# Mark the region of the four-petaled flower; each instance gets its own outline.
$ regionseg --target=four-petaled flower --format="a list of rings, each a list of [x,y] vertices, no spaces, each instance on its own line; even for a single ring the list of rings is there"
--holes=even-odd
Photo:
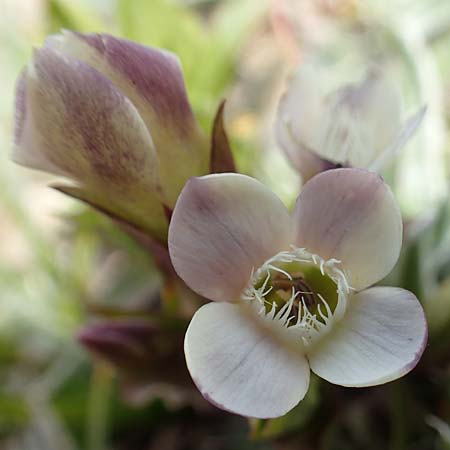
[[[409,372],[419,361],[427,340],[427,327],[422,307],[413,294],[400,288],[370,287],[388,274],[398,259],[402,238],[402,222],[400,212],[389,188],[376,173],[360,169],[343,168],[321,173],[305,184],[291,216],[277,197],[261,183],[247,176],[235,174],[210,175],[189,180],[177,201],[169,230],[169,248],[173,264],[180,277],[197,293],[214,301],[203,306],[195,313],[185,336],[185,356],[191,376],[204,397],[221,408],[244,416],[270,418],[282,415],[297,405],[307,392],[310,370],[332,383],[345,386],[371,386],[391,381]]]
[[[408,141],[421,123],[425,113],[424,106],[402,124],[401,119],[401,97],[396,88],[380,70],[375,68],[368,72],[364,80],[357,84],[348,84],[329,94],[323,95],[321,91],[323,87],[318,78],[322,74],[312,66],[305,65],[293,76],[288,89],[279,102],[276,125],[276,134],[278,142],[292,164],[300,173],[304,181],[325,170],[340,167],[353,167],[364,168],[379,172]]]

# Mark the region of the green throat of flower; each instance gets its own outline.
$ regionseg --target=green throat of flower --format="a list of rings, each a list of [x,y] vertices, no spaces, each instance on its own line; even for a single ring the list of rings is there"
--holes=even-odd
[[[292,246],[291,250],[278,253],[253,272],[247,288],[243,291],[242,300],[249,303],[256,308],[258,314],[266,319],[277,322],[291,331],[297,331],[305,344],[309,345],[319,337],[324,335],[334,322],[342,317],[345,312],[348,294],[350,290],[346,276],[339,266],[340,261],[333,259],[325,260],[317,255],[312,254],[305,249]]]

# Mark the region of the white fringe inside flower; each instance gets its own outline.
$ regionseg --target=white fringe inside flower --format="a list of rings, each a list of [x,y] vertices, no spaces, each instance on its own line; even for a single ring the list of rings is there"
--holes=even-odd
[[[247,287],[240,296],[242,300],[251,304],[256,310],[257,314],[267,320],[275,322],[284,328],[289,328],[290,333],[298,334],[304,345],[309,346],[328,333],[334,323],[342,318],[347,308],[348,295],[352,289],[343,270],[339,268],[340,261],[333,258],[326,260],[315,254],[310,253],[304,248],[299,248],[292,245],[290,251],[281,251],[269,259],[261,266],[257,270],[253,270]],[[278,272],[291,281],[295,278],[288,272],[278,266],[296,262],[316,266],[323,276],[327,276],[336,284],[337,300],[336,308],[332,311],[327,300],[319,293],[296,291],[293,286],[291,296],[281,308],[274,302],[270,302],[267,298],[268,294],[273,291],[273,286],[268,286],[273,272]],[[312,313],[309,309],[303,294],[315,294],[321,303],[317,304],[316,312]],[[294,301],[298,301],[298,312],[293,314]],[[264,280],[262,285],[258,286]]]

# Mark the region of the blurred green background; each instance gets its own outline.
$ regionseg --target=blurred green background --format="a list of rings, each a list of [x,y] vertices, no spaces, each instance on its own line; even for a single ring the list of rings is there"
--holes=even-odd
[[[450,449],[450,225],[448,212],[450,87],[450,2],[446,0],[333,0],[0,0],[0,159],[0,450],[209,449],[314,449],[341,450],[364,449]],[[385,175],[400,203],[407,225],[403,256],[389,282],[413,290],[423,302],[430,321],[430,343],[422,365],[405,381],[361,391],[332,387],[314,380],[306,399],[288,417],[268,422],[250,422],[193,401],[150,385],[128,391],[118,382],[111,367],[92,359],[76,342],[77,331],[95,314],[138,314],[146,300],[159,291],[160,279],[148,255],[98,213],[46,187],[49,177],[14,165],[9,161],[15,79],[33,50],[47,35],[65,28],[86,32],[106,32],[176,52],[181,59],[190,100],[204,130],[209,133],[216,109],[222,98],[227,98],[226,123],[239,169],[268,183],[289,205],[295,200],[301,182],[276,146],[272,130],[277,103],[288,75],[309,55],[323,62],[334,83],[359,80],[372,62],[382,65],[399,85],[405,100],[405,112],[427,103],[427,115],[421,129]]]

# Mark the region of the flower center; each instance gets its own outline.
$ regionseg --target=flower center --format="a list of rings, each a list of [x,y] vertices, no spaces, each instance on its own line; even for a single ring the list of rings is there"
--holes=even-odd
[[[291,332],[297,332],[304,343],[309,345],[327,332],[335,321],[340,319],[345,312],[349,292],[350,288],[344,273],[339,267],[340,260],[332,259],[326,260],[301,248],[291,246],[291,250],[280,252],[268,260],[260,267],[253,271],[247,287],[242,294],[241,299],[255,307],[259,315],[276,322]]]

